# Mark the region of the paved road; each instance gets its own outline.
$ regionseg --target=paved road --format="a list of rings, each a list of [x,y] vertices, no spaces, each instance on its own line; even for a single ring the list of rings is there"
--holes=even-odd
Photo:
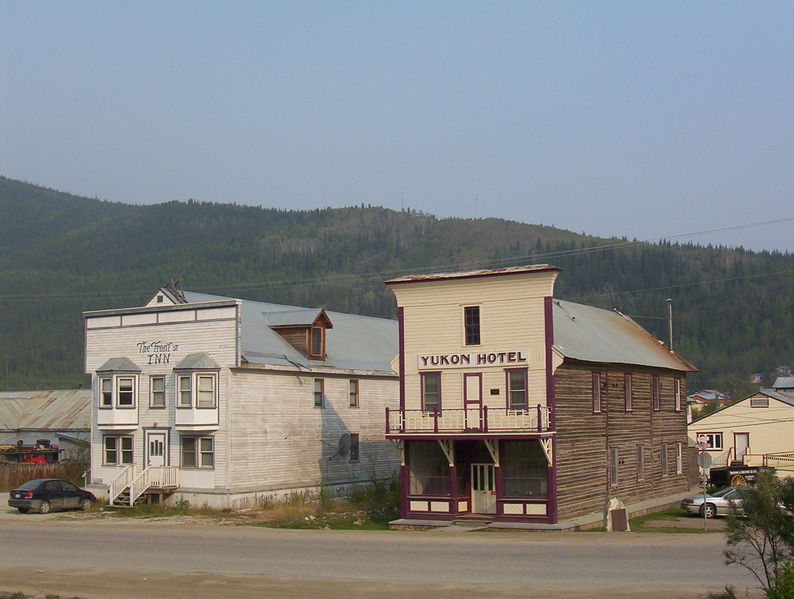
[[[402,597],[637,597],[693,597],[729,583],[743,589],[753,583],[735,567],[725,567],[722,557],[723,535],[667,534],[550,533],[323,531],[278,530],[262,528],[120,521],[40,519],[37,515],[16,515],[6,511],[0,519],[0,591],[23,590],[95,597]]]

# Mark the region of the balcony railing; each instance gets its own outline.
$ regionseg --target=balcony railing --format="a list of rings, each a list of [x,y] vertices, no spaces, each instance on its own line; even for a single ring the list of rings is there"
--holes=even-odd
[[[544,432],[549,430],[550,410],[544,406],[539,405],[523,409],[511,409],[488,407],[434,410],[391,410],[386,407],[386,434],[413,433],[458,433],[481,432],[485,433],[504,432]]]

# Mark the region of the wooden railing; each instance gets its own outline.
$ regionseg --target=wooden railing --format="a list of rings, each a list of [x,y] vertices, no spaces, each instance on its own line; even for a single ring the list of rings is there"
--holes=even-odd
[[[455,433],[478,432],[541,432],[548,431],[550,427],[550,409],[544,406],[538,405],[524,409],[511,409],[487,407],[434,410],[391,410],[386,407],[386,434],[407,433]]]
[[[133,506],[135,502],[145,491],[151,487],[166,488],[174,488],[179,486],[179,469],[175,466],[150,466],[145,469],[133,480],[129,486],[129,505]]]
[[[108,490],[108,500],[109,504],[112,504],[116,498],[128,488],[135,476],[134,473],[135,469],[135,465],[129,465],[125,467],[109,485]]]
[[[794,470],[794,452],[779,452],[775,453],[764,454],[763,465],[775,468],[778,470],[784,470],[789,471]]]

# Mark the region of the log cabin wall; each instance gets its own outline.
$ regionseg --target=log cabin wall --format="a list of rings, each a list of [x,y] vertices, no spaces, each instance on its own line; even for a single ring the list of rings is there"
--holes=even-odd
[[[675,379],[681,379],[680,395],[686,397],[685,374],[674,371],[608,364],[585,364],[567,360],[555,371],[554,380],[557,433],[557,477],[558,517],[562,520],[603,510],[609,498],[615,497],[628,504],[687,490],[686,417],[685,410],[675,411]],[[593,413],[593,372],[601,373],[602,413]],[[654,411],[651,400],[651,385],[654,376],[658,376],[661,388],[659,411]],[[625,410],[625,376],[628,372],[632,375],[632,412]],[[610,448],[617,448],[617,481],[610,481]],[[667,472],[662,472],[662,444],[667,444]],[[681,473],[677,474],[677,454],[679,443],[682,452]],[[639,447],[643,448],[643,469],[638,468]]]

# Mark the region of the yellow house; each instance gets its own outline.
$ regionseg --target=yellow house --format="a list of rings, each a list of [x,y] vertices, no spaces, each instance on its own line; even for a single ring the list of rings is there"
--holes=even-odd
[[[739,401],[694,421],[688,425],[689,444],[694,444],[702,437],[708,445],[706,451],[711,458],[711,468],[730,466],[774,466],[782,476],[790,476],[794,471],[794,395],[766,389],[762,389]]]

